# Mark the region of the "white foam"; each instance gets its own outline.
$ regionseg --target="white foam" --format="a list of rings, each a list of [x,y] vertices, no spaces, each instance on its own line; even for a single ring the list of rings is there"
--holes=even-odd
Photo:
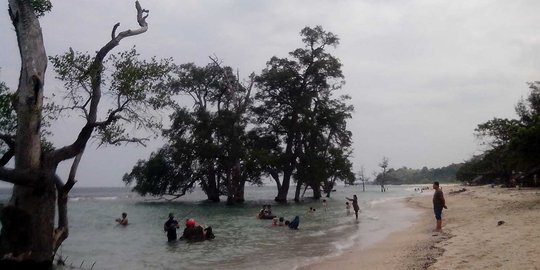
[[[75,201],[90,201],[94,200],[101,201],[109,201],[116,200],[120,197],[116,196],[105,196],[103,197],[71,197],[70,196],[69,201],[77,202]]]

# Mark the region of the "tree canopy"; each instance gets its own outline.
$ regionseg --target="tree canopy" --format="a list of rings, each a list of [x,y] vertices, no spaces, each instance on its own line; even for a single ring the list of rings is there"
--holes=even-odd
[[[347,129],[347,120],[351,118],[353,107],[347,104],[348,96],[334,97],[334,93],[344,84],[339,60],[327,52],[327,47],[335,47],[338,43],[338,37],[319,26],[313,28],[307,27],[300,32],[304,46],[289,53],[289,58],[272,57],[259,75],[252,74],[243,82],[231,67],[222,66],[217,58],[211,57],[212,62],[203,68],[191,63],[178,65],[171,74],[172,80],[169,86],[172,93],[190,96],[194,104],[190,109],[179,106],[171,117],[173,125],[162,132],[168,143],[147,159],[139,161],[130,173],[123,176],[127,184],[135,182],[135,190],[142,194],[179,197],[192,190],[194,186],[200,185],[210,201],[219,201],[219,195],[226,195],[228,203],[243,202],[245,183],[260,184],[266,176],[276,181],[278,192],[276,201],[286,201],[290,183],[293,179],[298,184],[294,199],[299,201],[300,187],[311,186],[315,198],[321,197],[321,187],[329,194],[336,181],[351,181],[354,177],[350,160],[352,134]],[[170,167],[162,163],[171,162],[176,165]],[[161,179],[157,180],[156,175],[162,175]]]
[[[495,118],[479,125],[475,130],[475,135],[482,140],[489,147],[485,152],[472,158],[458,171],[457,176],[459,180],[471,182],[475,181],[479,183],[500,183],[508,185],[515,185],[516,180],[525,185],[535,185],[535,175],[540,175],[540,82],[537,81],[529,83],[530,94],[525,98],[520,100],[515,107],[518,119],[505,119]]]

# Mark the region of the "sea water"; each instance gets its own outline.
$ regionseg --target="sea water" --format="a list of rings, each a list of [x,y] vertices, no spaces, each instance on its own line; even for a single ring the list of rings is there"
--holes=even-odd
[[[223,203],[210,203],[205,201],[205,196],[200,189],[173,202],[166,202],[136,195],[127,188],[76,188],[71,192],[68,207],[70,234],[58,252],[67,262],[67,266],[86,269],[173,269],[294,269],[337,255],[353,247],[367,248],[393,232],[411,225],[419,213],[404,205],[403,198],[413,196],[421,196],[413,186],[390,186],[387,192],[380,192],[380,187],[367,185],[365,193],[360,186],[338,187],[327,200],[327,209],[322,208],[322,202],[309,199],[310,190],[301,203],[276,204],[273,200],[277,192],[276,186],[246,187],[245,193],[246,201],[242,206],[227,206]],[[212,227],[216,238],[210,241],[191,243],[180,241],[168,243],[163,225],[171,211],[181,225],[188,218],[193,218],[199,223]],[[270,220],[260,220],[255,217],[263,204],[271,204],[273,213],[290,221],[296,215],[300,216],[299,230],[292,230],[286,227],[273,227]],[[357,221],[351,205],[351,213],[347,215],[345,204],[347,197],[351,198],[356,193],[361,211]],[[115,219],[120,217],[122,212],[127,212],[129,221],[129,226],[116,225]],[[0,202],[9,199],[9,190],[4,189],[0,191]],[[317,210],[313,213],[308,213],[309,206]],[[182,225],[178,232],[179,237],[183,231]],[[57,267],[57,269],[66,269],[71,267]]]

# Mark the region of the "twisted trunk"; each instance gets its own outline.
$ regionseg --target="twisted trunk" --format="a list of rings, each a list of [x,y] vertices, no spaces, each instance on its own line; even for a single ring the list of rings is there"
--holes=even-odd
[[[112,40],[99,51],[92,66],[94,79],[92,103],[87,123],[81,130],[77,139],[73,144],[48,153],[42,153],[40,132],[42,113],[44,80],[47,64],[47,57],[44,46],[41,27],[32,6],[32,1],[22,0],[9,0],[9,14],[15,29],[21,60],[19,83],[16,94],[17,128],[14,147],[15,166],[13,170],[4,168],[5,159],[0,166],[0,180],[14,184],[12,196],[7,206],[2,208],[0,218],[2,229],[0,233],[0,269],[42,269],[51,267],[55,251],[67,236],[67,194],[75,182],[74,174],[69,176],[68,182],[64,185],[55,173],[59,162],[78,156],[74,164],[78,164],[84,148],[94,129],[99,124],[95,122],[101,92],[100,84],[102,61],[107,53],[115,47],[123,38],[145,32],[147,28],[145,11],[136,1],[137,19],[141,28],[122,32],[116,35],[114,26]],[[55,231],[55,209],[58,202],[59,222],[58,227]],[[103,127],[111,122],[99,123]],[[58,201],[56,192],[60,192]],[[72,168],[73,173],[77,170]]]

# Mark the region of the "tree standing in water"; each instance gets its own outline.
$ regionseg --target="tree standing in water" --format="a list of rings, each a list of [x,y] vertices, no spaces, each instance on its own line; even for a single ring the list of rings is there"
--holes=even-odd
[[[379,163],[379,167],[383,168],[382,169],[382,173],[380,176],[380,180],[379,178],[381,188],[381,192],[385,192],[386,190],[384,186],[386,174],[386,168],[387,168],[389,164],[389,160],[387,157],[383,157],[382,161]]]
[[[47,56],[38,17],[53,8],[49,0],[9,0],[9,14],[15,29],[21,60],[20,78],[14,101],[17,123],[12,133],[0,134],[0,138],[10,149],[4,153],[0,167],[0,180],[13,184],[12,196],[7,206],[2,209],[1,217],[2,227],[0,238],[0,265],[12,267],[17,264],[32,265],[36,268],[50,268],[56,251],[68,236],[68,225],[67,208],[68,194],[76,182],[76,172],[88,141],[93,137],[101,144],[111,144],[116,145],[126,142],[144,143],[144,139],[133,138],[126,134],[123,123],[135,123],[136,127],[159,127],[158,121],[144,112],[162,107],[168,99],[159,90],[167,70],[168,62],[144,61],[138,60],[138,55],[134,50],[106,57],[124,38],[145,33],[148,28],[146,21],[149,12],[136,3],[138,28],[117,33],[119,23],[113,27],[110,40],[93,56],[71,50],[66,54],[49,58],[59,79],[64,82],[67,94],[65,100],[68,105],[43,104]],[[79,112],[85,121],[73,143],[60,148],[46,148],[42,142],[44,115],[58,116],[67,111]],[[59,164],[72,159],[71,169],[65,183],[56,172]],[[113,96],[114,101],[104,105],[101,99],[102,94]],[[4,167],[11,158],[15,159],[14,168]],[[55,229],[55,215],[58,219]],[[100,109],[100,105],[109,107]],[[104,69],[106,62],[109,68]]]

